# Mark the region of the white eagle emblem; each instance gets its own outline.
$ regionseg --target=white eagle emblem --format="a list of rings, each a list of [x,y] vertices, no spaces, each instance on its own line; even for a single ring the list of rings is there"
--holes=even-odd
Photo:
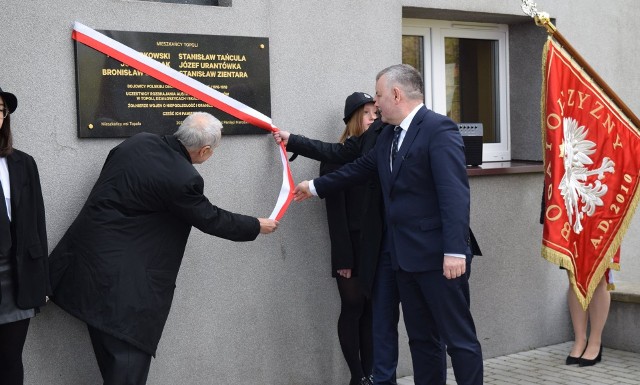
[[[606,195],[608,186],[600,181],[605,178],[605,172],[614,173],[615,164],[609,157],[604,157],[600,168],[589,170],[587,166],[592,165],[594,161],[588,156],[595,153],[596,143],[585,139],[589,131],[583,126],[579,126],[578,121],[572,118],[563,118],[564,137],[563,142],[560,146],[560,155],[564,162],[565,173],[561,180],[558,188],[563,196],[569,222],[573,227],[574,232],[579,235],[583,228],[581,222],[584,218],[585,212],[589,217],[594,214],[597,206],[603,206],[602,196]],[[598,179],[587,184],[587,178],[596,174]]]

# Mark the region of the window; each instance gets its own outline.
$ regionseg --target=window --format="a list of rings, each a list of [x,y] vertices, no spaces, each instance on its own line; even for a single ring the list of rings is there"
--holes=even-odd
[[[508,25],[496,24],[415,19],[403,19],[402,55],[404,63],[412,65],[421,72],[425,81],[425,103],[427,107],[437,112],[448,116],[458,123],[483,123],[483,162],[511,160],[509,120],[508,51]]]

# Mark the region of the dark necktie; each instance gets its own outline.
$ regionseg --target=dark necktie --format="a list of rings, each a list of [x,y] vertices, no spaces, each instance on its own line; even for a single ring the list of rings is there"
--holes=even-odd
[[[0,183],[0,247],[0,255],[7,256],[11,247],[12,242],[11,237],[10,226],[11,226],[6,206],[6,202],[1,182]]]
[[[391,148],[391,155],[392,163],[394,162],[398,151],[398,147],[400,135],[402,131],[402,129],[399,125],[394,128],[394,135]]]

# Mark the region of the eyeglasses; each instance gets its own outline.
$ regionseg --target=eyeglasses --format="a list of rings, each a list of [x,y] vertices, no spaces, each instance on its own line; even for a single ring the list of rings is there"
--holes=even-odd
[[[0,109],[0,117],[1,115],[3,119],[7,117],[9,114],[10,113],[8,109],[7,108],[4,108]]]

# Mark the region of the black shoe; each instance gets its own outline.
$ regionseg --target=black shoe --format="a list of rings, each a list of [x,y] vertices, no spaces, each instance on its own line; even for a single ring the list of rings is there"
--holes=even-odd
[[[575,365],[579,364],[580,360],[580,357],[574,357],[570,355],[568,355],[565,363],[567,365]]]
[[[597,362],[601,362],[603,349],[601,344],[597,357],[594,359],[588,359],[580,358],[579,361],[579,366],[581,367],[592,366],[596,364]]]
[[[362,377],[360,380],[352,379],[349,384],[352,385],[372,385],[373,383],[369,381],[370,380],[366,377]]]
[[[586,345],[580,357],[576,357],[569,355],[567,356],[565,364],[568,365],[578,365],[580,361],[580,359],[586,350]]]

